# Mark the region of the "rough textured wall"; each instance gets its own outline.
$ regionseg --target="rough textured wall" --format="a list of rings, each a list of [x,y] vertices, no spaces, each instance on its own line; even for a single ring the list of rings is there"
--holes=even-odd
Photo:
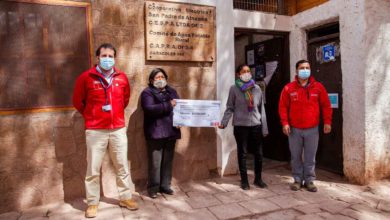
[[[61,200],[67,201],[85,196],[84,183],[86,164],[86,153],[84,123],[81,115],[72,110],[67,112],[37,113],[1,116],[0,121],[0,184],[0,213],[13,210],[17,210]],[[215,64],[209,63],[167,62],[145,62],[144,53],[144,0],[97,0],[92,2],[93,44],[95,48],[103,42],[112,42],[117,48],[117,66],[127,74],[131,87],[131,96],[130,103],[126,111],[126,120],[128,127],[129,151],[128,155],[131,166],[131,175],[137,191],[146,187],[147,165],[146,148],[143,133],[143,113],[140,107],[139,98],[141,92],[146,85],[149,73],[153,67],[162,67],[167,70],[170,84],[177,89],[181,98],[192,99],[216,99],[216,85]],[[216,134],[214,128],[182,128],[182,138],[177,144],[174,162],[173,175],[174,181],[182,181],[205,178],[216,172],[217,164]],[[107,154],[102,166],[103,174],[102,178],[104,195],[115,197],[117,193],[114,174]]]
[[[390,1],[386,0],[366,0],[365,10],[366,12],[365,16],[366,28],[365,33],[366,63],[366,72],[365,83],[366,91],[365,95],[366,103],[365,107],[366,121],[366,167],[368,179],[377,179],[390,176],[390,85]]]
[[[86,152],[83,130],[84,126],[81,118],[72,112],[66,112],[62,113],[40,113],[4,116],[0,116],[0,184],[0,204],[0,213],[12,210],[25,208],[48,203],[64,199],[66,200],[84,195],[83,180],[85,173],[86,164],[85,160]]]
[[[366,183],[367,180],[366,175],[365,134],[365,114],[362,107],[365,106],[364,91],[365,91],[364,74],[365,63],[364,62],[365,52],[361,49],[364,44],[364,32],[365,28],[364,15],[364,8],[365,0],[333,0],[319,6],[293,16],[294,29],[290,36],[290,50],[291,54],[290,59],[292,77],[295,72],[295,64],[297,60],[307,57],[306,50],[307,45],[305,30],[332,22],[339,21],[340,25],[340,43],[342,58],[341,62],[343,82],[343,145],[344,167],[344,173],[349,180],[360,183]]]

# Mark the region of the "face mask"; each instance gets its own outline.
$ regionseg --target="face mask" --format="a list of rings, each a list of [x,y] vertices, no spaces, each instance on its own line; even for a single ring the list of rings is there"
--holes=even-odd
[[[100,67],[101,67],[105,70],[107,71],[111,69],[113,69],[111,68],[115,65],[115,61],[114,58],[108,57],[102,57],[104,58],[100,58],[100,62],[99,63]]]
[[[244,82],[248,82],[249,81],[253,78],[252,77],[251,73],[245,73],[241,75],[240,74],[240,79]]]
[[[167,84],[167,81],[165,80],[156,80],[153,82],[153,86],[159,89],[160,89],[164,88]]]
[[[298,73],[298,77],[301,79],[308,79],[310,76],[310,70],[306,69],[301,69],[303,70],[299,70]]]

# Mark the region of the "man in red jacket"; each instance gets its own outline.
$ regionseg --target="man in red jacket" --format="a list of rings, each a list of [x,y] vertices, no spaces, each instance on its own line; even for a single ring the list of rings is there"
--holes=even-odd
[[[117,175],[116,179],[120,200],[119,205],[132,210],[138,209],[138,205],[132,198],[132,194],[130,188],[130,176],[127,157],[127,139],[124,114],[124,109],[128,105],[130,96],[130,88],[127,77],[125,74],[114,67],[115,63],[116,49],[110,44],[103,44],[96,50],[97,65],[81,74],[78,78],[74,89],[73,100],[73,105],[83,116],[85,121],[87,153],[87,163],[88,163],[85,181],[86,193],[88,207],[85,213],[86,217],[91,218],[96,217],[98,205],[100,198],[100,170],[107,147]]]
[[[327,92],[322,84],[316,81],[313,76],[310,76],[310,63],[306,60],[301,60],[296,63],[296,76],[294,81],[286,85],[282,91],[279,103],[279,113],[283,129],[283,133],[288,136],[291,155],[292,176],[295,182],[289,187],[295,191],[299,190],[302,186],[306,187],[309,192],[316,192],[317,188],[313,182],[315,179],[315,158],[318,145],[319,133],[318,127],[320,119],[320,111],[322,111],[324,124],[323,132],[326,134],[331,132],[332,111]],[[303,154],[303,163],[302,160],[302,152]]]

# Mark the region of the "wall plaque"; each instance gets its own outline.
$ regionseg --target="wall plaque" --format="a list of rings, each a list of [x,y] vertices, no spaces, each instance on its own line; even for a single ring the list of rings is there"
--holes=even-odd
[[[79,74],[89,68],[91,64],[90,38],[90,4],[78,2],[52,1],[35,0],[26,2],[19,0],[12,1],[0,1],[0,113],[4,111],[19,110],[61,108],[71,107],[74,82]]]
[[[171,61],[196,61],[213,62],[215,59],[215,7],[207,6],[202,6],[190,4],[163,2],[158,1],[145,1],[145,15],[146,55],[146,60]]]

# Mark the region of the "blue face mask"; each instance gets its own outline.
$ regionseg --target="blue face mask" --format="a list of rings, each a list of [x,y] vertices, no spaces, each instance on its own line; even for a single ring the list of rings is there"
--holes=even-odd
[[[112,69],[115,64],[115,62],[114,58],[108,57],[104,57],[100,58],[99,66],[105,70],[107,71]]]
[[[298,71],[298,76],[300,79],[304,79],[304,80],[309,78],[310,76],[310,70],[308,69],[302,69]]]

